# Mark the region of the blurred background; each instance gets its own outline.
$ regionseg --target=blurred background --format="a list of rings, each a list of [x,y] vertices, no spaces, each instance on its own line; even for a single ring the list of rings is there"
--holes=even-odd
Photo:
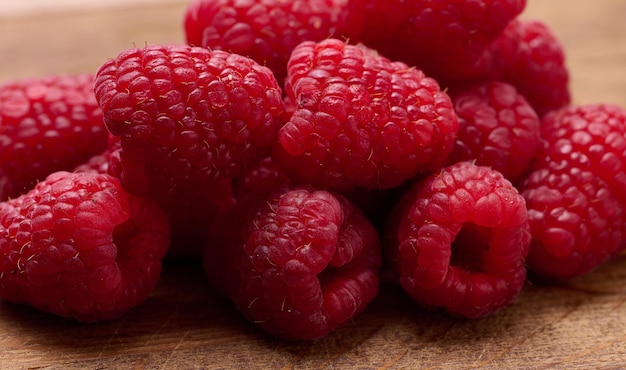
[[[130,4],[146,4],[144,5],[170,3],[176,0],[0,0],[0,17],[9,17],[32,14],[33,13],[56,13],[70,10],[87,9],[108,8],[122,6]]]
[[[126,48],[158,43],[184,43],[182,24],[183,11],[190,1],[186,0],[0,0],[0,83],[11,80],[55,74],[93,72],[109,58],[114,57]]]

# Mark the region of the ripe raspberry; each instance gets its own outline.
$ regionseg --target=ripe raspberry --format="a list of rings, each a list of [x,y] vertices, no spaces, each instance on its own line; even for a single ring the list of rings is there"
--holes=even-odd
[[[547,24],[536,20],[520,20],[508,26],[509,30],[503,31],[509,34],[518,35],[518,53],[511,59],[502,75],[503,79],[514,84],[520,92],[524,95],[540,116],[545,115],[549,111],[561,108],[569,104],[571,99],[568,86],[569,82],[569,74],[565,62],[565,54],[564,49],[559,40]],[[503,61],[503,56],[496,56]]]
[[[440,80],[459,75],[466,66],[474,64],[491,43],[498,37],[507,24],[522,12],[526,5],[526,0],[478,0],[474,1],[456,0],[417,1],[395,0],[350,0],[347,8],[353,24],[362,24],[362,29],[353,39],[375,49],[387,58],[400,61],[423,70],[428,75]]]
[[[368,48],[348,44],[336,39],[328,39],[321,42],[302,42],[294,51],[289,61],[285,93],[297,106],[290,119],[279,131],[277,144],[274,148],[274,159],[292,178],[318,187],[346,191],[358,186],[370,189],[395,187],[417,174],[437,169],[445,163],[454,143],[454,136],[458,128],[458,120],[448,95],[440,90],[436,81],[427,77],[419,70],[398,62],[392,62]]]
[[[121,186],[118,180],[110,176],[87,173],[55,172],[29,192],[17,198],[0,203],[0,297],[5,300],[30,305],[40,310],[86,322],[114,319],[144,301],[153,290],[161,271],[161,261],[168,247],[169,225],[165,214],[149,199],[128,194]]]
[[[534,170],[528,177],[520,189],[527,203],[532,240],[527,261],[529,270],[539,277],[563,280],[587,274],[623,250],[626,236],[626,216],[623,212],[623,206],[610,190],[607,184],[592,172],[576,168],[572,163],[562,163],[549,165],[544,168]],[[568,167],[559,167],[564,164]]]
[[[102,109],[106,125],[112,134],[120,137],[119,176],[124,187],[133,193],[150,195],[166,212],[172,221],[172,252],[183,244],[199,252],[202,230],[215,216],[222,203],[232,201],[232,189],[224,184],[261,158],[269,156],[271,144],[275,141],[278,128],[283,124],[282,117],[283,111],[282,92],[270,70],[245,57],[223,51],[186,46],[155,46],[138,49],[130,49],[104,64],[97,73],[95,84],[96,98]]]
[[[96,102],[93,91],[93,75],[89,74],[52,76],[20,80],[0,85],[0,201],[15,197],[31,189],[35,184],[53,172],[61,170],[70,170],[106,148],[107,142],[107,134],[102,118],[102,113]]]
[[[524,263],[530,241],[526,208],[522,197],[512,185],[498,172],[488,167],[474,165],[470,162],[460,162],[443,168],[437,172],[417,182],[398,203],[390,219],[385,242],[386,251],[402,286],[412,299],[428,308],[442,308],[454,315],[471,318],[476,318],[491,314],[511,303],[522,289],[526,275]]]
[[[541,118],[550,111],[561,108],[569,104],[571,99],[569,88],[569,72],[566,65],[565,51],[560,41],[549,26],[541,21],[537,20],[515,19],[506,27],[498,38],[488,49],[474,68],[474,74],[508,82],[514,85],[533,107]]]
[[[566,279],[585,274],[623,250],[626,233],[622,208],[626,203],[626,195],[623,190],[626,183],[626,109],[615,105],[599,104],[591,104],[579,106],[571,106],[549,113],[541,122],[541,141],[528,177],[519,187],[528,204],[532,243],[528,261],[530,269],[539,275],[561,279]]]
[[[112,134],[121,137],[121,178],[123,185],[134,192],[166,194],[184,182],[211,183],[220,178],[236,176],[244,167],[269,154],[269,147],[275,140],[283,112],[282,93],[270,70],[245,57],[218,50],[212,51],[200,47],[154,45],[142,49],[132,48],[102,65],[96,74],[95,89],[97,100],[103,111],[106,126]]]
[[[211,283],[228,296],[248,320],[258,325],[264,330],[279,337],[296,340],[307,340],[320,338],[359,314],[376,295],[378,290],[381,255],[378,236],[373,227],[352,204],[340,195],[306,186],[292,187],[284,185],[265,195],[261,195],[239,204],[213,225],[203,259],[207,275]]]
[[[620,106],[611,104],[590,104],[586,105],[570,106],[551,113],[544,118],[541,123],[541,142],[535,155],[534,168],[542,168],[552,162],[560,167],[568,164],[573,167],[593,172],[595,176],[599,177],[608,184],[610,191],[619,199],[621,203],[626,204],[626,194],[622,191],[626,186],[626,113],[626,109]]]
[[[243,0],[194,0],[189,5],[184,15],[184,25],[187,42],[192,45],[205,47],[215,50],[223,50],[247,56],[268,67],[273,71],[278,80],[282,82],[285,76],[287,60],[292,51],[300,42],[308,40],[320,41],[331,36],[339,36],[344,34],[343,30],[344,26],[341,22],[343,8],[338,0]]]
[[[518,93],[514,86],[504,82],[481,80],[451,88],[449,92],[459,119],[460,127],[458,131],[454,148],[450,156],[449,164],[467,160],[474,160],[476,164],[491,167],[501,173],[514,184],[527,169],[537,146],[539,142],[539,119],[536,113],[523,96]]]

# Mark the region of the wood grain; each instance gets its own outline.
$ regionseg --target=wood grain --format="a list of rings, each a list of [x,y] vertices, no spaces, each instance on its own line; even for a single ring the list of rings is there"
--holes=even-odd
[[[424,311],[408,299],[396,285],[384,284],[380,295],[366,311],[352,322],[325,338],[313,343],[291,343],[272,339],[245,322],[227,301],[210,292],[197,260],[168,260],[157,290],[147,302],[119,320],[92,325],[79,324],[8,303],[0,303],[0,368],[5,369],[379,369],[472,369],[557,369],[626,368],[626,257],[621,256],[588,275],[560,286],[540,286],[528,284],[515,304],[486,319],[468,321],[452,318],[440,313]],[[6,17],[0,22],[0,82],[32,76],[93,71],[108,58],[133,45],[183,42],[181,19],[186,1],[93,11],[68,11],[62,14]],[[572,78],[571,86],[576,103],[609,102],[626,105],[626,25],[622,18],[626,11],[626,2],[619,0],[594,1],[530,0],[525,17],[540,18],[550,24],[565,45]]]

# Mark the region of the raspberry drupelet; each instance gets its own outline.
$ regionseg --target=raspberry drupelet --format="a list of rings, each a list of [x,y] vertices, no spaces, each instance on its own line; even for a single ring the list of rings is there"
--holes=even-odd
[[[592,172],[578,168],[559,168],[555,165],[549,165],[543,168],[538,168],[531,172],[520,188],[527,203],[532,240],[527,261],[528,267],[535,279],[540,278],[544,280],[566,280],[589,273],[624,249],[624,239],[626,235],[626,219],[622,204],[603,181]]]
[[[563,280],[586,274],[622,251],[626,245],[623,240],[626,236],[623,208],[626,203],[626,195],[623,190],[626,185],[626,109],[616,105],[605,104],[572,105],[550,113],[541,122],[541,141],[528,175],[519,187],[527,202],[532,239],[528,262],[529,269],[543,277]]]
[[[17,196],[30,190],[39,181],[44,179],[51,173],[62,170],[69,171],[105,149],[107,145],[107,131],[104,125],[101,111],[94,97],[93,88],[94,75],[90,74],[78,74],[76,75],[57,75],[19,80],[0,85],[0,201]]]
[[[541,126],[541,141],[535,156],[533,165],[538,169],[551,164],[559,168],[568,164],[573,169],[589,170],[606,183],[611,191],[621,203],[626,204],[626,195],[623,191],[626,185],[626,109],[614,104],[588,104],[584,105],[573,105],[551,113],[542,119]]]
[[[130,194],[121,187],[118,179],[108,175],[85,173],[55,172],[39,183],[30,192],[0,204],[0,296],[3,300],[30,305],[40,310],[85,322],[116,319],[132,308],[143,302],[154,289],[161,272],[161,262],[169,246],[169,222],[164,212],[150,199]]]
[[[219,50],[210,50],[198,47],[169,45],[153,45],[142,48],[131,48],[103,64],[96,74],[95,88],[96,98],[102,109],[106,126],[112,134],[120,138],[120,147],[116,167],[123,186],[132,193],[149,195],[169,214],[172,221],[173,253],[181,246],[199,252],[203,231],[219,211],[230,206],[232,192],[227,183],[262,158],[269,156],[271,146],[276,140],[277,131],[283,123],[284,108],[281,89],[271,71],[246,57]]]
[[[286,62],[294,48],[301,42],[309,40],[320,41],[326,38],[347,36],[349,28],[344,16],[345,12],[343,0],[244,0],[193,0],[184,13],[184,28],[187,42],[191,45],[223,50],[247,56],[271,69],[280,83],[286,75]]]
[[[397,204],[388,222],[384,243],[386,253],[401,285],[411,298],[428,309],[441,308],[453,315],[470,318],[482,317],[493,313],[513,302],[523,287],[526,276],[525,258],[528,252],[530,236],[524,199],[512,184],[498,172],[488,167],[476,165],[470,162],[459,162],[441,169],[415,183]]]
[[[393,0],[350,0],[345,8],[353,28],[360,26],[352,38],[353,42],[360,42],[376,50],[389,59],[401,61],[410,66],[414,66],[440,81],[465,76],[466,70],[480,59],[482,54],[502,32],[509,22],[517,17],[525,8],[527,0],[441,0],[419,1]]]
[[[550,111],[565,107],[570,103],[571,99],[569,88],[569,73],[566,63],[565,50],[559,39],[550,26],[539,20],[516,19],[507,26],[500,37],[496,40],[487,54],[492,53],[492,63],[490,75],[513,84],[517,89],[528,101],[541,118]],[[511,48],[511,44],[516,46]]]
[[[567,106],[571,101],[571,96],[569,88],[569,72],[566,61],[565,49],[559,38],[549,25],[540,20],[516,18],[510,22],[498,37],[487,49],[475,64],[463,65],[463,77],[448,78],[444,77],[440,82],[445,86],[449,85],[464,79],[487,78],[506,82],[515,86],[518,92],[526,98],[540,118],[549,112]]]
[[[245,57],[219,50],[211,51],[200,47],[151,45],[144,48],[130,48],[104,64],[97,70],[95,85],[96,98],[103,112],[105,123],[110,132],[121,139],[122,183],[133,191],[145,193],[158,187],[164,187],[169,191],[184,181],[197,182],[210,182],[217,178],[227,178],[237,175],[247,165],[268,154],[269,146],[274,142],[277,130],[282,124],[281,116],[284,109],[281,90],[270,70]]]
[[[396,187],[418,174],[435,170],[445,163],[454,143],[454,137],[458,129],[458,121],[449,96],[441,90],[436,81],[424,75],[420,70],[399,62],[392,62],[366,47],[348,44],[338,39],[328,39],[320,42],[306,41],[297,46],[289,59],[285,93],[295,107],[289,121],[279,130],[278,143],[274,146],[273,159],[294,181],[312,184],[317,187],[347,192],[357,187],[369,189],[384,189]]]
[[[377,294],[382,256],[377,232],[360,210],[339,194],[314,188],[308,185],[296,186],[285,184],[268,193],[260,194],[241,202],[214,223],[204,253],[204,266],[210,282],[219,290],[230,298],[247,319],[269,333],[289,340],[311,340],[323,337],[364,310]]]
[[[466,160],[473,160],[477,164],[491,167],[500,172],[514,184],[518,181],[527,170],[539,142],[540,128],[540,120],[536,113],[524,97],[518,93],[514,86],[505,82],[490,80],[475,80],[471,82],[451,87],[449,93],[454,104],[454,108],[459,118],[460,127],[456,137],[455,145],[449,160],[449,164]]]

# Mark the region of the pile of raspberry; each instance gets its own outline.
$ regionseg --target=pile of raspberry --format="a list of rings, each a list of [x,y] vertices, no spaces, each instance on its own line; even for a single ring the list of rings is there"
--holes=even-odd
[[[626,237],[626,156],[626,109],[602,103],[576,105],[571,102],[563,46],[546,23],[521,18],[526,0],[259,0],[191,0],[182,18],[186,40],[176,45],[151,45],[123,50],[91,73],[22,80],[0,85],[0,298],[84,322],[116,319],[146,300],[157,286],[163,261],[180,255],[202,264],[209,284],[230,299],[245,319],[272,335],[289,340],[312,340],[324,337],[362,312],[383,288],[398,283],[417,306],[475,320],[513,304],[528,280],[563,281],[587,274],[624,250]]]

